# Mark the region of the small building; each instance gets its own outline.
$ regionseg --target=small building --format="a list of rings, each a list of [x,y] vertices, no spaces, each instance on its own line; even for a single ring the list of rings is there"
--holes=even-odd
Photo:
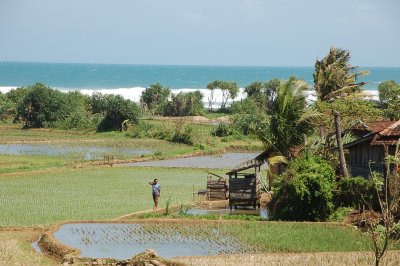
[[[227,180],[224,178],[216,176],[219,178],[213,178],[210,174],[207,179],[207,200],[212,201],[222,200],[226,200],[227,198],[227,190],[228,192]]]
[[[229,204],[230,208],[241,206],[253,206],[255,209],[257,205],[260,208],[259,193],[261,186],[260,178],[261,170],[261,166],[266,162],[268,151],[265,151],[253,159],[247,161],[234,168],[227,173],[229,177]]]
[[[360,122],[348,130],[350,132],[358,139],[343,146],[349,151],[347,163],[352,176],[361,176],[368,178],[371,171],[382,173],[385,177],[387,171],[384,159],[389,155],[395,155],[396,147],[400,137],[400,120],[398,121],[385,121],[365,122],[367,123]]]

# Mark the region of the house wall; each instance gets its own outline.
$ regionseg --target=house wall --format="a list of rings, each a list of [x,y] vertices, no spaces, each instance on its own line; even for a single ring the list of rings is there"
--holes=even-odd
[[[348,165],[352,176],[362,176],[368,178],[370,174],[370,170],[373,171],[379,172],[383,174],[385,169],[384,162],[384,150],[383,146],[377,145],[370,145],[370,142],[366,142],[349,148],[349,156]]]

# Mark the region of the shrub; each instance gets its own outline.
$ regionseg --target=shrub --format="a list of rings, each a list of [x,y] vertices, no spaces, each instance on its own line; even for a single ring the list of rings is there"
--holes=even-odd
[[[122,130],[122,124],[125,120],[129,120],[130,122],[135,124],[138,123],[140,111],[138,105],[131,101],[123,99],[120,95],[109,95],[105,98],[104,117],[98,126],[98,130]]]
[[[323,221],[327,219],[333,210],[332,195],[332,191],[334,184],[334,171],[328,163],[319,157],[308,155],[293,160],[289,163],[287,171],[276,180],[274,187],[276,190],[271,204],[273,208],[273,218],[276,219],[302,221],[302,220],[315,221]]]
[[[378,201],[375,187],[374,182],[363,177],[350,177],[348,178],[343,178],[338,181],[336,185],[336,191],[334,197],[334,202],[336,207],[347,207],[358,208],[362,205],[368,204],[368,205],[373,207],[377,207]]]
[[[176,95],[172,95],[171,100],[167,104],[164,115],[171,116],[187,116],[204,115],[204,110],[202,100],[203,97],[200,91],[193,92],[181,92]]]
[[[232,127],[229,125],[225,123],[219,123],[216,127],[215,126],[211,132],[211,135],[214,136],[220,137],[224,137],[228,136],[233,135],[234,131]]]
[[[5,120],[12,116],[13,110],[14,108],[15,110],[15,104],[6,97],[6,95],[5,95],[0,92],[0,120]]]
[[[70,106],[64,93],[50,88],[40,83],[38,83],[29,88],[26,94],[18,105],[17,110],[17,116],[25,122],[25,126],[30,127],[43,127],[47,124],[66,118],[73,110],[73,106]]]
[[[157,83],[151,85],[143,91],[140,99],[141,103],[145,110],[145,111],[149,111],[152,114],[164,114],[164,110],[167,104],[168,98],[169,97],[171,92],[169,88],[163,87],[161,84]]]
[[[174,133],[171,140],[173,142],[188,144],[192,145],[194,143],[193,136],[193,128],[189,125],[184,122],[177,122]]]

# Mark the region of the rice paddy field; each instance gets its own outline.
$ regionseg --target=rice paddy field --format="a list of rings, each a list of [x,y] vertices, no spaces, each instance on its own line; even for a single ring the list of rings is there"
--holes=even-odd
[[[206,173],[196,168],[133,167],[123,166],[115,167],[105,164],[94,164],[92,159],[84,159],[81,151],[68,154],[5,154],[0,151],[0,224],[0,265],[56,265],[60,263],[34,252],[31,245],[42,232],[58,226],[60,223],[93,221],[97,222],[129,224],[139,223],[139,226],[114,233],[115,229],[105,229],[98,232],[89,228],[77,229],[73,233],[81,240],[86,238],[86,245],[99,240],[94,235],[113,245],[119,242],[138,240],[144,243],[154,241],[154,245],[181,243],[192,243],[195,250],[198,244],[202,246],[209,245],[216,253],[210,252],[204,257],[179,257],[178,260],[189,265],[264,265],[268,264],[295,265],[370,265],[372,259],[368,237],[348,226],[329,223],[296,223],[263,221],[215,220],[209,221],[195,218],[174,220],[162,218],[136,221],[129,219],[120,219],[127,214],[149,210],[153,206],[149,181],[158,178],[162,189],[159,206],[164,209],[167,205],[176,206],[193,203],[193,193],[206,187]],[[138,159],[162,159],[185,155],[192,155],[199,151],[192,146],[151,139],[131,139],[122,132],[101,133],[68,131],[44,129],[22,130],[19,126],[2,124],[0,128],[0,144],[55,145],[59,147],[108,148],[117,151],[114,158],[122,162],[129,162]],[[220,152],[227,149],[251,150],[256,147],[260,150],[260,145],[252,140],[247,139],[231,142],[219,141],[211,152]],[[152,150],[152,154],[137,154],[128,157],[117,150],[122,148]],[[398,265],[400,256],[399,251],[391,251],[384,260],[387,265]],[[212,126],[197,125],[195,129],[197,133],[207,135]],[[215,174],[224,175],[227,169],[212,169]],[[163,122],[151,122],[157,125]]]
[[[109,219],[142,210],[151,209],[152,205],[151,186],[147,183],[157,177],[162,187],[162,194],[160,198],[160,207],[164,207],[168,199],[171,205],[190,203],[193,199],[193,192],[205,187],[206,179],[206,174],[200,170],[190,169],[134,168],[130,167],[99,167],[90,169],[51,170],[44,173],[26,174],[19,176],[0,176],[0,212],[7,215],[0,215],[0,226],[27,226],[44,225],[65,220],[90,220]]]

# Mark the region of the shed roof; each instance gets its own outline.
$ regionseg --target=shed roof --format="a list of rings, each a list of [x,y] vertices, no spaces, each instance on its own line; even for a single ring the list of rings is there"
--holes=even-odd
[[[254,158],[250,160],[244,162],[235,167],[228,172],[227,175],[233,174],[239,172],[252,168],[258,167],[265,163],[265,162],[269,155],[272,151],[272,149],[268,149],[258,155]]]

